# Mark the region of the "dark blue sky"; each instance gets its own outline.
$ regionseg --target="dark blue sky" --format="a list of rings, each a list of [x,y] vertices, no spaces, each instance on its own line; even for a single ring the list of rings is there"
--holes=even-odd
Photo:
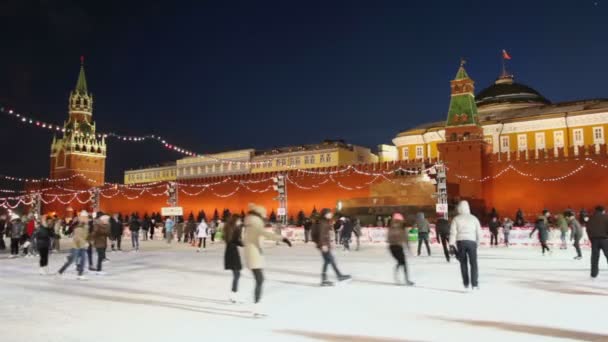
[[[0,27],[2,46],[0,57],[0,100],[46,121],[59,123],[67,117],[67,95],[76,83],[80,55],[85,55],[89,88],[95,95],[94,117],[99,130],[130,134],[161,134],[171,141],[201,153],[240,148],[262,148],[318,142],[329,137],[373,147],[390,141],[399,131],[423,122],[445,119],[449,100],[449,80],[455,75],[461,56],[467,59],[467,69],[479,90],[493,82],[500,70],[500,52],[504,47],[513,57],[510,68],[518,81],[532,86],[554,102],[607,96],[608,25],[606,21],[608,1],[549,1],[167,1],[160,5],[136,1],[61,1],[7,0],[0,2]],[[0,138],[5,149],[0,165],[1,174],[48,177],[49,133],[17,125],[7,117],[0,117]],[[132,144],[110,141],[107,172],[109,181],[121,179],[122,170],[179,158],[152,143]]]

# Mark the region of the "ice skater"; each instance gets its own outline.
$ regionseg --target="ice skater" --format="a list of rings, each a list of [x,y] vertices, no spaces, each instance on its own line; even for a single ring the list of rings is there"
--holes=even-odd
[[[395,267],[394,274],[396,284],[400,285],[413,286],[414,282],[410,281],[406,257],[404,251],[404,246],[407,246],[408,235],[403,216],[399,213],[393,213],[391,224],[389,227],[387,237],[387,242],[389,245],[390,252],[397,262]],[[400,272],[400,268],[403,268],[405,283],[401,282],[399,274]]]
[[[119,215],[120,214],[114,214],[111,220],[111,250],[113,251],[118,250],[116,251],[121,251],[121,246],[123,231],[123,224]]]
[[[175,224],[173,220],[169,217],[167,217],[164,224],[164,228],[166,241],[167,244],[170,244],[173,238],[173,231]]]
[[[426,220],[423,212],[419,212],[416,216],[416,222],[415,226],[417,227],[418,231],[418,246],[417,255],[420,256],[421,252],[422,243],[424,243],[426,247],[428,257],[431,256],[431,252],[429,243],[429,239],[430,227],[428,221]]]
[[[243,247],[242,236],[242,222],[239,216],[233,214],[224,226],[223,238],[226,244],[224,256],[224,262],[225,270],[229,270],[232,271],[233,277],[231,291],[229,299],[231,303],[235,303],[239,302],[238,297],[238,287],[242,265],[238,247]]]
[[[339,282],[350,280],[352,276],[348,275],[343,275],[338,268],[331,252],[331,240],[330,236],[332,229],[331,221],[333,217],[333,213],[328,209],[326,208],[321,211],[321,216],[318,223],[313,226],[312,231],[312,239],[316,244],[321,253],[323,260],[323,264],[321,278],[321,286],[333,286],[334,284],[327,279],[327,268],[331,265],[337,277]]]
[[[206,240],[208,236],[208,232],[209,228],[207,224],[203,218],[197,228],[197,232],[198,244],[197,252],[201,252],[201,245],[203,249],[203,251],[206,247]]]
[[[582,254],[580,246],[580,241],[583,235],[583,231],[582,227],[580,223],[576,218],[576,216],[572,213],[568,213],[567,219],[568,223],[571,228],[571,241],[574,241],[573,245],[575,249],[577,254],[574,258],[576,260],[582,260]]]
[[[342,221],[342,225],[340,229],[341,240],[344,252],[345,251],[350,251],[350,241],[352,237],[353,227],[352,221],[348,218],[343,216],[340,220]]]
[[[11,214],[9,226],[8,225],[7,229],[10,233],[11,240],[10,244],[11,250],[11,254],[10,258],[17,258],[19,255],[19,249],[20,241],[24,233],[24,225],[21,220],[19,216],[15,214]]]
[[[260,302],[262,295],[262,287],[264,279],[263,272],[264,264],[264,260],[261,243],[262,238],[275,241],[281,241],[291,247],[291,243],[288,239],[276,234],[264,230],[266,214],[266,209],[261,206],[253,204],[249,204],[249,211],[244,220],[245,231],[244,238],[244,252],[247,267],[251,270],[255,279],[254,302],[253,314],[257,317],[266,315],[260,307]]]
[[[587,235],[591,242],[591,275],[592,279],[597,278],[599,271],[599,265],[600,251],[602,251],[608,262],[608,216],[606,216],[604,207],[599,206],[595,208],[595,213],[589,220],[586,226],[587,228]]]
[[[86,278],[83,274],[84,270],[85,258],[86,250],[88,246],[88,228],[89,217],[87,212],[84,211],[79,214],[78,220],[73,231],[73,242],[74,246],[71,251],[70,255],[65,263],[58,272],[58,275],[62,275],[67,268],[73,263],[77,262],[78,280],[86,280]]]
[[[450,225],[447,219],[442,216],[436,220],[436,234],[438,242],[442,245],[445,257],[447,262],[450,262],[449,243],[450,229]]]
[[[513,227],[513,221],[507,217],[504,218],[503,227],[504,242],[506,247],[509,247],[509,241],[510,233]]]
[[[480,222],[477,217],[471,214],[468,201],[461,201],[457,207],[458,215],[452,221],[450,235],[450,247],[455,251],[460,264],[462,280],[465,290],[469,290],[469,284],[471,284],[473,290],[479,290],[478,275],[477,248],[482,234]],[[470,277],[469,275],[468,264],[470,264]]]
[[[560,249],[567,249],[567,240],[566,242],[567,233],[569,229],[569,224],[568,219],[571,213],[573,215],[572,211],[566,211],[565,214],[560,214],[557,216],[556,225],[559,230],[560,230],[560,238],[561,242]]]
[[[39,227],[35,235],[37,246],[39,253],[39,271],[40,275],[49,275],[48,266],[48,261],[49,251],[51,244],[51,240],[54,234],[54,222],[52,216],[43,216]]]
[[[489,228],[491,235],[490,247],[498,247],[498,235],[499,231],[500,223],[497,216],[492,216],[491,220],[489,223]]]
[[[547,218],[549,214],[550,215],[548,210],[544,210],[542,215],[537,218],[534,228],[530,234],[530,239],[536,230],[538,234],[539,241],[541,245],[542,255],[544,256],[546,251],[552,253],[550,249],[547,244],[548,236],[548,222]]]
[[[99,218],[94,222],[94,227],[91,238],[90,240],[97,252],[97,262],[96,275],[104,275],[107,273],[103,272],[102,265],[105,259],[106,252],[107,246],[107,240],[110,234],[110,217],[102,213]]]

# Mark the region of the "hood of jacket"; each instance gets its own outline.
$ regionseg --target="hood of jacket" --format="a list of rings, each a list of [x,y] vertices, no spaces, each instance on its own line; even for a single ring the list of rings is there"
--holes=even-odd
[[[458,213],[462,215],[467,215],[471,214],[470,207],[468,201],[464,200],[458,204],[457,209]]]

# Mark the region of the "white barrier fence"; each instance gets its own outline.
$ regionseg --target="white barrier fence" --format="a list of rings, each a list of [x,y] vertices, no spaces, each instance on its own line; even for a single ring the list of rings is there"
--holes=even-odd
[[[534,228],[530,226],[524,227],[516,227],[512,229],[509,235],[509,243],[513,246],[540,246],[537,233],[530,237],[530,233]],[[382,243],[386,242],[387,232],[387,228],[381,227],[363,227],[360,239],[360,243]],[[304,241],[305,239],[303,227],[290,226],[282,228],[282,235],[293,241]],[[560,237],[562,233],[557,229],[553,229],[549,231],[548,245],[557,246],[561,245]],[[489,245],[491,233],[487,227],[482,227],[483,234],[480,245]],[[162,232],[162,227],[156,227],[154,235],[154,240],[161,240],[164,238]],[[434,225],[431,225],[430,240],[433,243],[437,243]],[[581,246],[589,246],[590,244],[586,232],[580,242]],[[498,236],[499,240],[499,244],[504,245],[504,235],[501,228]],[[130,239],[131,232],[125,228],[123,238]],[[566,235],[566,242],[571,245],[570,238],[570,230]],[[333,240],[334,235],[332,231],[331,235]],[[273,228],[267,228],[270,232]],[[353,240],[356,238],[353,233]]]

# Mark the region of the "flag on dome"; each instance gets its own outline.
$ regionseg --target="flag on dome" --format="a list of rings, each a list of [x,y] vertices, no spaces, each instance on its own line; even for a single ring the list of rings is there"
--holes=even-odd
[[[503,59],[507,60],[511,60],[511,57],[505,49],[503,49],[502,52]]]

